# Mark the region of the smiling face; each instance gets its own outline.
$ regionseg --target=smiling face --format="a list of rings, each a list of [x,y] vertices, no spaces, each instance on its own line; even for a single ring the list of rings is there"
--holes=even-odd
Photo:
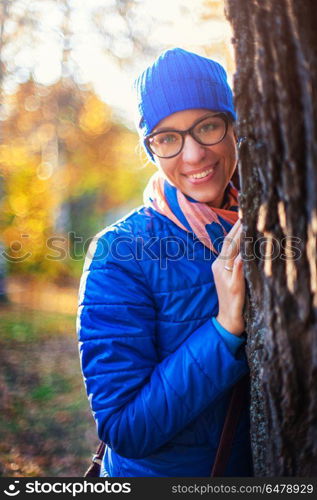
[[[223,200],[225,190],[232,176],[236,166],[237,160],[236,137],[234,132],[233,125],[229,123],[227,134],[220,143],[210,146],[204,146],[195,141],[196,140],[187,133],[182,151],[176,156],[172,158],[166,159],[155,156],[156,164],[170,182],[183,193],[200,202],[206,203],[214,207],[221,207]],[[191,109],[174,113],[160,121],[158,125],[154,128],[153,132],[163,128],[179,130],[185,130],[191,127],[193,123],[211,112],[204,109]]]

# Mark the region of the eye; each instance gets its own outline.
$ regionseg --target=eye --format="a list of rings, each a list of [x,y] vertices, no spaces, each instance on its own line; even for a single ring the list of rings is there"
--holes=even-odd
[[[211,116],[204,119],[196,125],[193,131],[193,134],[197,141],[203,144],[208,145],[216,144],[222,140],[225,135],[226,131],[226,123],[220,114],[219,115]]]
[[[172,133],[161,133],[163,134],[159,134],[156,136],[154,138],[158,145],[159,144],[171,144],[175,143],[178,139],[177,135]]]
[[[201,124],[199,124],[197,132],[200,134],[204,134],[215,131],[216,130],[222,125],[220,120],[213,119],[206,122],[204,122]]]

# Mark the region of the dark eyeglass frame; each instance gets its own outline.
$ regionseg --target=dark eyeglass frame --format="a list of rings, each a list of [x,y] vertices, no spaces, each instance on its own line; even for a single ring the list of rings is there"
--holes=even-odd
[[[185,136],[188,134],[198,143],[203,146],[210,146],[215,145],[221,142],[226,136],[228,129],[229,123],[233,122],[232,121],[227,114],[222,112],[208,114],[202,117],[195,121],[191,127],[186,130],[177,130],[172,128],[168,128],[157,131],[152,133],[145,137],[144,141],[146,145],[152,154],[160,158],[170,159],[175,157],[180,154],[183,149],[185,140]],[[225,129],[223,135],[220,140],[216,142],[208,143],[202,142],[193,134],[193,130],[195,129],[198,124],[207,119],[214,117],[218,117],[222,118],[225,124]],[[161,156],[154,152],[151,147],[150,143],[150,139],[160,134],[170,132],[179,133],[182,138],[182,143],[179,151],[171,156]]]

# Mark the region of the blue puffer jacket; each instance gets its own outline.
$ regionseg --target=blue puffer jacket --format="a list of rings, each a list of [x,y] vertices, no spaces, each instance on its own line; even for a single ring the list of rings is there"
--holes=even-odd
[[[139,476],[208,477],[211,470],[227,410],[232,387],[248,370],[242,340],[222,330],[212,318],[217,315],[218,303],[211,267],[215,256],[190,233],[184,231],[167,218],[148,208],[141,208],[99,234],[89,249],[81,282],[78,328],[82,369],[87,392],[100,438],[108,444],[103,463],[104,475],[118,477]],[[244,406],[226,472],[227,476],[252,476],[249,436],[248,407]]]

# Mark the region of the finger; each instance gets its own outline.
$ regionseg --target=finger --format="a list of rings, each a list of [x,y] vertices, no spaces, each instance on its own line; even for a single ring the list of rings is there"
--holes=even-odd
[[[229,232],[224,241],[222,249],[219,256],[221,260],[225,261],[229,265],[233,265],[233,261],[237,256],[240,250],[240,245],[242,230],[241,224],[237,229],[233,236],[234,237],[229,237]]]
[[[238,219],[235,223],[230,230],[227,235],[231,237],[232,238],[233,238],[235,234],[241,226],[242,224],[240,219]]]
[[[235,239],[240,230],[241,232],[242,225],[240,219],[232,226],[232,227],[230,231],[227,234],[224,240],[223,246],[224,248],[225,249],[230,246],[231,241],[235,240]]]
[[[234,281],[240,279],[243,274],[243,261],[241,253],[239,253],[235,259],[234,258],[233,265],[232,278]]]

